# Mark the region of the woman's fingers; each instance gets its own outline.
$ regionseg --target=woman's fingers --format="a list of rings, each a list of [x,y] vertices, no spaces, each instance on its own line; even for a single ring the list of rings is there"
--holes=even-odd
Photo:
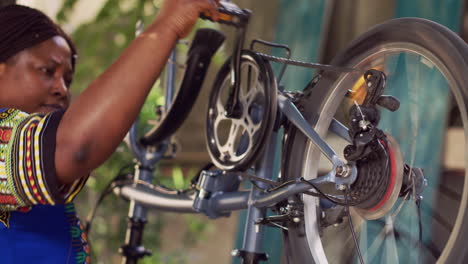
[[[218,6],[219,8],[219,0],[201,0],[202,2],[202,6],[203,10],[200,11],[200,15],[202,13],[209,14],[210,17],[215,21],[217,21],[219,17]]]
[[[217,20],[219,16],[218,8],[219,4],[219,0],[165,0],[163,5],[158,16],[161,21],[170,28],[174,29],[179,38],[185,37],[192,29],[196,21],[202,13],[209,14],[213,20]]]

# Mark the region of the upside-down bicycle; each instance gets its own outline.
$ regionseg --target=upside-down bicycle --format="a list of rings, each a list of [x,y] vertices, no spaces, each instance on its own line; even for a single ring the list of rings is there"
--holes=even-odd
[[[285,258],[288,263],[434,263],[458,263],[465,258],[464,234],[468,232],[467,209],[468,187],[466,174],[460,175],[453,184],[439,170],[425,168],[426,161],[439,162],[441,154],[431,152],[431,142],[421,133],[430,131],[440,138],[446,128],[446,121],[430,119],[436,105],[450,100],[458,111],[467,139],[468,65],[468,47],[456,34],[444,27],[428,20],[413,18],[395,19],[376,26],[355,40],[328,65],[290,60],[290,51],[286,46],[255,39],[248,49],[244,48],[245,34],[251,12],[223,1],[219,22],[233,26],[237,31],[232,55],[220,70],[213,85],[208,104],[206,127],[207,147],[214,166],[204,169],[193,181],[193,186],[188,190],[176,191],[152,184],[154,164],[162,158],[169,145],[167,138],[182,124],[195,100],[212,56],[224,40],[223,35],[211,29],[202,29],[197,33],[188,54],[185,73],[179,93],[174,96],[166,93],[166,108],[159,125],[139,140],[135,125],[129,133],[129,144],[139,163],[132,181],[115,182],[114,192],[130,201],[129,224],[125,245],[122,249],[125,263],[135,263],[147,254],[141,243],[147,209],[151,208],[182,213],[201,213],[213,218],[224,216],[235,210],[247,210],[246,226],[242,248],[232,252],[245,263],[257,263],[267,260],[267,253],[260,250],[265,225],[276,226],[283,233]],[[288,92],[280,83],[287,65],[319,69],[317,75],[301,92]],[[280,175],[276,180],[273,166],[280,128],[284,129],[280,149],[282,156]],[[277,57],[256,51],[258,44],[286,50],[287,58]],[[241,179],[249,179],[254,185],[249,191],[238,190]],[[272,62],[284,64],[276,76],[271,67]],[[450,209],[444,205],[442,193],[450,194]],[[435,94],[425,93],[428,86],[437,87]],[[397,122],[399,130],[392,129]],[[267,210],[275,213],[267,216]]]

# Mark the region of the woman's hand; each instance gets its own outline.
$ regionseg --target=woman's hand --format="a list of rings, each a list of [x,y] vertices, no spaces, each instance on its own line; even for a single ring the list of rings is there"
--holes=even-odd
[[[216,21],[218,17],[218,12],[217,7],[219,4],[219,0],[165,0],[159,13],[156,19],[159,23],[172,30],[176,33],[179,38],[182,38],[188,35],[201,13],[207,13]]]

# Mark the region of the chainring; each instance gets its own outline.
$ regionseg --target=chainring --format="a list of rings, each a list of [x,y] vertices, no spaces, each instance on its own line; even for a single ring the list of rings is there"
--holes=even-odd
[[[252,52],[244,51],[241,61],[241,81],[239,95],[239,100],[241,111],[240,116],[235,118],[229,117],[226,113],[229,94],[233,88],[232,81],[230,60],[222,67],[216,78],[209,100],[206,131],[208,151],[213,163],[219,168],[226,170],[234,170],[241,171],[249,168],[261,154],[272,131],[275,120],[277,108],[276,91],[276,82],[270,64]]]

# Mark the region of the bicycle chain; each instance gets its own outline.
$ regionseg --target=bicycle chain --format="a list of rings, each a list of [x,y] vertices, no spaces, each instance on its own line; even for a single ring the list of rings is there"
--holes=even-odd
[[[364,73],[364,71],[360,69],[357,68],[341,67],[330,65],[315,63],[305,62],[297,60],[288,59],[271,55],[258,52],[254,52],[259,56],[262,57],[268,60],[285,64],[303,67],[310,68],[319,69],[327,71],[331,71],[343,73],[344,72],[355,72]]]

